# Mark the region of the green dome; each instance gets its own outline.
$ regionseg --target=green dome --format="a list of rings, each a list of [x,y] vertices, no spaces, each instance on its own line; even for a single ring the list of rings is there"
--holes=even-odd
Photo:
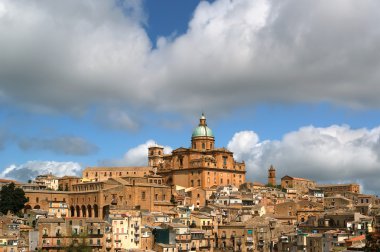
[[[205,136],[210,137],[214,137],[212,130],[208,127],[203,125],[199,125],[201,126],[196,127],[193,132],[192,135],[192,137],[203,137]]]

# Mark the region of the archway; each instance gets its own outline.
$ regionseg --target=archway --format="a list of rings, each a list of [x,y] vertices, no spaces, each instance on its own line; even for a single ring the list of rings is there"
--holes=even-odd
[[[81,208],[82,212],[82,217],[86,217],[86,208],[83,204]]]
[[[70,206],[70,213],[71,213],[70,217],[75,217],[75,210],[74,206]]]
[[[25,205],[24,209],[24,213],[28,213],[26,212],[31,209],[33,208],[29,205]]]
[[[100,217],[98,215],[98,205],[95,204],[93,207],[94,211],[94,217],[96,218]]]
[[[88,217],[91,218],[92,216],[92,209],[91,205],[88,205],[87,207],[88,213]]]
[[[80,208],[77,204],[76,209],[77,218],[78,217],[80,217]]]
[[[33,209],[40,209],[41,207],[39,205],[35,205]]]
[[[109,214],[109,205],[107,205],[103,207],[103,219],[104,219],[108,218]]]

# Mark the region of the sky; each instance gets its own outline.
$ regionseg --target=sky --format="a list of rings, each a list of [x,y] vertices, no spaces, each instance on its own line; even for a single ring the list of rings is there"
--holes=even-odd
[[[225,147],[234,152],[235,159],[246,163],[248,180],[266,182],[267,170],[272,163],[276,167],[278,180],[285,175],[309,178],[321,183],[360,183],[364,192],[378,194],[380,190],[379,178],[380,170],[380,87],[379,83],[380,49],[380,2],[375,0],[304,1],[244,0],[184,1],[168,0],[158,1],[118,0],[100,1],[0,0],[0,177],[26,181],[40,174],[51,172],[59,176],[80,174],[81,169],[90,166],[110,166],[147,165],[147,147],[156,143],[164,146],[167,153],[179,147],[189,147],[192,130],[197,126],[200,115],[204,111],[209,126],[214,132],[217,146]]]

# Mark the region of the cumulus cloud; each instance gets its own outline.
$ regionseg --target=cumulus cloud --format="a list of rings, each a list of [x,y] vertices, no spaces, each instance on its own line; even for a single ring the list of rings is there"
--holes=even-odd
[[[380,170],[380,156],[379,152],[380,140],[380,127],[369,129],[352,129],[347,125],[340,126],[335,125],[325,128],[318,128],[311,126],[301,128],[297,131],[291,132],[287,134],[279,141],[260,141],[255,133],[251,131],[245,131],[236,133],[229,143],[228,148],[235,153],[235,157],[240,160],[245,159],[248,173],[248,179],[252,180],[267,181],[267,170],[272,163],[277,169],[278,179],[285,175],[300,177],[311,178],[319,183],[356,182],[362,184],[367,192],[380,192],[380,185],[374,182],[374,178],[378,177]]]
[[[80,137],[72,136],[62,136],[55,138],[47,139],[31,138],[27,138],[21,139],[18,143],[19,147],[24,150],[47,150],[52,151],[59,154],[73,155],[77,155],[79,156],[84,155],[88,155],[97,152],[98,148],[97,146]]]
[[[157,48],[153,49],[143,25],[146,20],[141,1],[62,1],[58,2],[42,1],[1,0],[0,7],[0,94],[6,102],[29,103],[29,107],[79,110],[94,104],[115,102],[135,108],[151,108],[174,111],[199,110],[206,107],[208,111],[222,111],[247,104],[265,101],[288,102],[329,102],[358,107],[379,107],[380,103],[376,94],[380,92],[378,82],[380,60],[377,56],[380,43],[378,24],[380,20],[380,2],[375,0],[300,1],[246,0],[217,0],[212,2],[200,1],[184,35],[158,39]],[[127,128],[132,123],[123,121]]]
[[[122,159],[114,160],[106,160],[102,161],[102,164],[106,165],[115,166],[147,166],[148,164],[148,149],[149,147],[157,145],[157,143],[153,140],[149,140],[144,143],[130,149],[125,153]],[[172,149],[170,146],[163,146],[164,148],[164,153],[167,154],[171,153]]]
[[[14,179],[18,181],[26,182],[30,179],[34,179],[38,175],[51,173],[57,176],[72,175],[79,175],[82,168],[80,164],[73,162],[67,162],[45,161],[30,161],[19,165],[13,164],[6,168],[4,170],[0,175],[0,177],[5,178]]]

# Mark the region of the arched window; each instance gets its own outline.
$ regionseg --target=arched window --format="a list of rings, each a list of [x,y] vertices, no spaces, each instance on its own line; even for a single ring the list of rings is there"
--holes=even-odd
[[[205,143],[202,143],[202,148],[204,151],[205,147]]]

